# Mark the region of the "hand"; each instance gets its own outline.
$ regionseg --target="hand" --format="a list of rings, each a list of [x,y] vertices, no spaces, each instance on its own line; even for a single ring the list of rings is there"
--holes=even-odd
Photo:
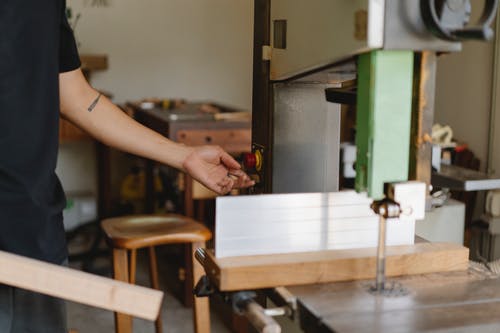
[[[241,170],[241,166],[227,153],[218,146],[202,146],[198,147],[194,147],[192,152],[186,157],[183,163],[184,169],[195,179],[211,190],[219,194],[225,194],[236,188],[244,188],[252,186],[256,184]]]

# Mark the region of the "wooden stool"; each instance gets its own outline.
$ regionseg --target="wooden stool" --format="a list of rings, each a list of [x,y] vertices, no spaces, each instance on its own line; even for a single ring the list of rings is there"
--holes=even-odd
[[[102,220],[102,227],[113,250],[113,263],[114,279],[135,284],[137,249],[148,248],[149,254],[150,280],[153,288],[159,289],[158,274],[155,246],[168,244],[185,243],[191,244],[191,262],[193,283],[196,283],[203,274],[203,268],[194,258],[195,249],[205,246],[205,242],[211,238],[211,232],[205,227],[192,219],[185,216],[173,214],[152,214],[148,215],[135,215]],[[210,333],[209,303],[207,298],[196,298],[193,294],[193,318],[195,333]],[[127,333],[132,332],[132,320],[131,316],[115,312],[115,327],[117,333]],[[155,324],[157,333],[162,332],[161,316],[159,316]],[[130,252],[130,269],[129,266],[129,250]]]

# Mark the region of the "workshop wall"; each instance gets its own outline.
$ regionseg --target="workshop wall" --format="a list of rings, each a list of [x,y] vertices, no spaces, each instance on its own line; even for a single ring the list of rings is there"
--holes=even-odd
[[[437,80],[436,85],[435,122],[450,125],[453,129],[455,138],[467,143],[476,156],[481,160],[481,171],[486,171],[488,160],[493,157],[489,155],[488,150],[493,78],[495,41],[485,42],[469,41],[462,44],[464,48],[461,52],[443,55],[438,58]],[[480,18],[484,0],[472,0],[472,13],[471,22],[476,22]]]
[[[67,0],[67,4],[72,10],[72,22],[80,14],[75,30],[80,53],[107,54],[109,59],[109,70],[92,74],[92,86],[111,93],[117,103],[149,97],[181,97],[191,100],[210,100],[247,110],[251,110],[253,39],[253,1],[239,0],[108,0],[109,7],[91,7],[93,0]],[[57,171],[67,192],[88,192],[97,194],[95,149],[91,142],[62,145],[60,150]],[[113,165],[124,165],[122,157],[114,157]],[[123,170],[113,173],[113,185],[122,179],[115,179]]]
[[[95,147],[92,141],[88,140],[89,141],[77,142],[71,142],[60,145],[59,151],[58,162],[56,172],[61,179],[65,192],[71,194],[75,193],[84,194],[97,194],[97,184],[96,179],[97,175],[95,153]]]
[[[109,55],[109,69],[94,76],[92,82],[95,87],[111,92],[118,103],[128,100],[152,96],[161,97],[182,97],[192,100],[209,99],[245,109],[251,109],[251,96],[253,40],[253,1],[236,0],[108,0],[108,7],[90,7],[91,0],[68,0],[66,4],[72,8],[73,15],[82,14],[75,29],[81,53],[103,53]]]
[[[443,55],[438,58],[437,82],[436,87],[435,122],[450,125],[454,131],[454,137],[468,144],[470,148],[481,161],[481,170],[486,171],[488,148],[489,120],[491,101],[491,92],[494,43],[475,42],[471,41],[463,44],[463,52]]]
[[[81,53],[107,54],[109,58],[109,69],[104,72],[94,74],[92,82],[95,87],[111,92],[118,103],[147,96],[170,97],[182,97],[190,99],[209,99],[246,109],[251,109],[252,44],[253,1],[237,0],[109,0],[109,7],[91,7],[92,0],[66,0],[75,15],[81,13],[75,32]],[[466,42],[462,52],[439,56],[436,89],[436,122],[451,125],[455,132],[455,137],[467,143],[482,162],[482,170],[485,170],[488,156],[488,140],[494,43]],[[70,148],[60,150],[61,156],[58,171],[65,186],[75,190],[84,187],[96,188],[88,179],[84,182],[76,170],[81,170],[69,153],[64,151]],[[91,148],[78,148],[87,159],[82,162],[89,167],[94,165]],[[500,171],[500,161],[495,164]]]
[[[454,131],[454,138],[466,143],[474,153],[481,161],[481,171],[488,171],[488,162],[491,171],[500,170],[500,151],[491,148],[500,146],[499,142],[500,135],[494,135],[490,133],[490,121],[492,113],[500,114],[500,105],[492,109],[492,93],[498,94],[498,91],[493,92],[494,73],[500,70],[494,66],[495,48],[499,42],[499,39],[487,43],[471,41],[463,43],[463,48],[462,52],[440,56],[438,62],[436,89],[435,122],[450,125]],[[485,192],[479,192],[474,210],[473,219],[477,218],[484,212]],[[481,16],[479,11],[473,12],[472,22],[476,20]],[[474,8],[483,8],[477,4],[478,0],[474,0]],[[490,135],[492,146],[489,151]],[[500,33],[500,29],[496,27],[496,33]],[[500,175],[498,171],[495,175]]]

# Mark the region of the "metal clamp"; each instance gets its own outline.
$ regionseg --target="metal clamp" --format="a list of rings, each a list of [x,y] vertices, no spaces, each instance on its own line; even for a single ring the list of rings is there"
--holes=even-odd
[[[205,274],[198,282],[194,290],[194,294],[198,297],[207,297],[216,294],[220,294],[223,298],[225,302],[231,304],[233,311],[238,314],[246,317],[254,328],[256,328],[259,333],[281,333],[281,326],[272,318],[276,316],[290,315],[290,309],[286,307],[281,307],[269,309],[265,309],[253,299],[258,295],[252,291],[244,291],[228,293],[222,293],[211,283],[209,278]]]
[[[200,279],[197,283],[193,291],[196,297],[208,297],[214,294],[216,290],[210,281],[209,277],[205,275],[200,278]]]

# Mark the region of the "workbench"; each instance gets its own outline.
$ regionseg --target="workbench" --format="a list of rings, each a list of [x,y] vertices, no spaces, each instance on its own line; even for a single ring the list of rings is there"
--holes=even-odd
[[[129,103],[126,105],[133,110],[133,115],[136,120],[147,127],[161,134],[174,141],[191,146],[204,145],[218,145],[230,154],[238,154],[251,151],[251,121],[250,117],[237,117],[229,120],[226,118],[220,120],[216,115],[200,111],[201,103],[187,103],[180,108],[170,109],[167,110],[157,106],[151,107],[143,107],[145,104],[137,103]],[[154,208],[153,187],[153,162],[149,160],[146,164],[146,184],[145,213],[152,213]],[[217,104],[208,104],[211,106],[220,110],[222,114],[230,114],[241,115],[242,113],[236,110],[221,106]]]
[[[246,302],[239,303],[244,314],[249,318],[260,313],[261,322],[268,321],[267,329],[274,328],[269,332],[279,332],[267,314],[280,312],[293,319],[292,325],[285,320],[278,320],[282,325],[281,332],[299,332],[299,328],[306,333],[363,332],[420,332],[424,331],[441,332],[500,332],[500,276],[480,264],[467,261],[468,250],[460,246],[444,243],[427,243],[420,240],[414,246],[407,246],[406,255],[403,247],[389,247],[387,273],[390,277],[386,282],[386,288],[382,294],[374,292],[374,254],[369,255],[370,249],[346,251],[327,251],[316,253],[215,259],[209,251],[198,250],[197,258],[204,266],[208,276],[218,290],[233,292],[237,295],[239,290],[257,290],[271,301],[266,309],[249,309]],[[286,287],[277,287],[280,280]],[[285,267],[279,263],[289,263]],[[283,326],[283,322],[292,327]]]
[[[435,273],[390,279],[406,290],[403,294],[391,297],[371,294],[367,291],[373,282],[369,280],[300,286],[287,288],[297,299],[300,326],[306,333],[361,332],[419,332],[423,331],[456,332],[500,332],[500,280],[498,276],[472,262],[467,271]]]
[[[250,113],[223,106],[215,103],[182,103],[175,107],[165,108],[158,103],[144,102],[131,102],[126,104],[133,118],[145,126],[163,135],[173,141],[185,144],[189,146],[210,145],[218,145],[230,154],[237,155],[251,150],[251,118]],[[192,180],[190,176],[183,177],[184,201],[183,214],[203,222],[204,214],[203,200],[198,200],[199,205],[195,215],[194,200],[204,198],[213,198],[216,194],[211,192],[198,183]],[[146,185],[144,204],[146,214],[153,213],[155,203],[153,185],[153,171],[155,162],[146,159],[145,163]],[[187,306],[192,306],[192,282],[188,275],[186,279],[179,277],[171,283],[177,297]],[[189,265],[190,261],[185,259],[191,257],[189,251],[185,251],[185,258],[178,261],[179,266],[169,268],[179,272],[179,276],[184,275],[180,272],[190,270]],[[203,106],[219,113],[202,112]],[[175,175],[178,171],[172,170]]]

